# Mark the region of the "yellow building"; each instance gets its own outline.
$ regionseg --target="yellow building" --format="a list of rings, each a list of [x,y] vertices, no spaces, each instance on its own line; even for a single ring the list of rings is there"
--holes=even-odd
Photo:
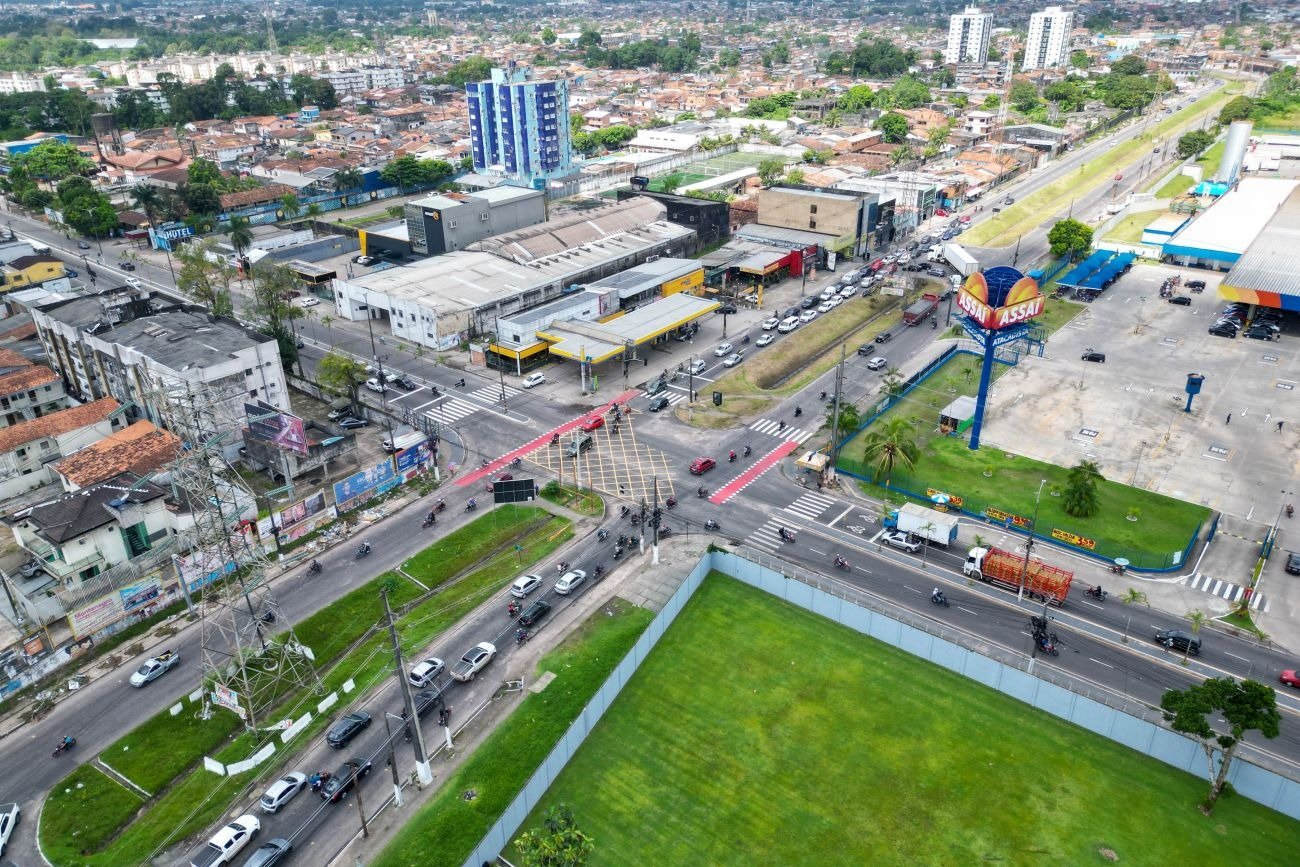
[[[36,254],[19,257],[4,265],[0,271],[0,291],[8,291],[42,283],[49,280],[60,278],[66,275],[63,262],[54,256]]]

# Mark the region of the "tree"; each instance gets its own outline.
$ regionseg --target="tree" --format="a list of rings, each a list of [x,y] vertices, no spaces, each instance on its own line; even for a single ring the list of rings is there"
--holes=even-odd
[[[982,101],[981,106],[982,110],[990,111],[998,109],[1001,104],[1001,97],[997,94],[990,94]]]
[[[1244,96],[1237,96],[1225,104],[1219,113],[1218,120],[1219,125],[1226,125],[1234,121],[1249,119],[1255,107],[1254,99]]]
[[[884,108],[897,108],[908,109],[915,108],[930,102],[932,98],[929,88],[921,81],[909,75],[903,75],[891,88],[885,88],[877,92],[874,100],[877,107]]]
[[[542,29],[541,38],[542,43],[549,46],[554,44],[557,40],[557,34],[551,27],[547,26]]]
[[[1088,69],[1091,65],[1091,58],[1085,50],[1079,49],[1071,51],[1069,58],[1069,63],[1072,68],[1079,69]]]
[[[893,417],[884,422],[873,425],[864,439],[864,460],[875,467],[873,474],[873,482],[883,473],[885,480],[884,487],[888,489],[894,468],[901,465],[912,468],[920,455],[920,451],[915,441],[914,431],[908,421],[901,417]]]
[[[1208,619],[1207,615],[1203,612],[1199,610],[1194,610],[1189,612],[1185,617],[1189,622],[1192,635],[1195,637]],[[1186,665],[1192,642],[1188,642],[1184,649],[1183,664]]]
[[[64,144],[57,141],[45,141],[25,153],[16,155],[10,161],[12,165],[21,167],[29,177],[54,183],[74,175],[85,175],[94,171],[96,167],[93,161],[81,155],[77,147],[71,144]]]
[[[1064,511],[1074,517],[1090,517],[1096,514],[1099,509],[1096,489],[1098,481],[1104,479],[1097,465],[1090,461],[1080,461],[1069,472],[1062,499]]]
[[[685,179],[684,175],[678,172],[674,172],[661,178],[660,183],[661,190],[665,193],[670,194],[674,193],[681,185]]]
[[[235,251],[237,257],[242,259],[245,253],[251,245],[253,238],[250,228],[250,222],[247,218],[239,216],[233,216],[228,225],[227,231],[231,245]]]
[[[1139,604],[1149,607],[1149,601],[1147,595],[1143,592],[1134,588],[1129,588],[1126,592],[1119,597],[1121,602],[1127,606],[1131,606]],[[1131,620],[1131,612],[1126,618],[1126,624],[1122,639],[1126,644],[1127,640],[1127,633]]]
[[[890,112],[880,116],[873,126],[882,132],[884,142],[896,144],[905,141],[908,133],[908,120],[904,116],[894,112]]]
[[[601,46],[602,38],[601,33],[589,27],[584,27],[576,43],[578,48],[584,49]]]
[[[852,113],[858,113],[872,106],[874,93],[870,86],[860,83],[849,88],[837,100],[836,107],[842,111]]]
[[[187,180],[189,184],[208,184],[219,189],[223,185],[225,178],[217,164],[207,159],[197,158],[187,167]]]
[[[1202,807],[1205,813],[1211,813],[1224,790],[1232,761],[1247,732],[1256,730],[1269,740],[1279,735],[1281,716],[1276,705],[1276,693],[1272,687],[1249,679],[1239,682],[1227,677],[1209,679],[1183,690],[1169,689],[1162,695],[1161,704],[1164,718],[1174,730],[1197,738],[1206,756],[1210,789]],[[1227,733],[1219,734],[1210,723],[1209,716],[1222,717],[1228,728]]]
[[[245,299],[244,314],[247,319],[276,339],[283,365],[287,370],[297,361],[298,355],[292,321],[303,316],[304,309],[292,303],[293,293],[302,289],[301,279],[286,265],[271,264],[256,267],[250,293]]]
[[[408,188],[420,185],[427,176],[427,170],[420,165],[421,161],[412,155],[406,154],[390,161],[380,172],[380,178],[388,184],[397,186],[404,192]]]
[[[1048,85],[1043,91],[1043,95],[1046,99],[1059,105],[1063,111],[1070,112],[1080,111],[1086,106],[1087,95],[1084,91],[1076,82],[1069,80],[1062,80]]]
[[[765,186],[770,186],[780,177],[784,174],[785,169],[785,165],[784,161],[778,158],[772,158],[761,161],[757,167],[758,175],[761,183]]]
[[[161,205],[161,196],[158,188],[144,183],[138,183],[129,191],[129,195],[137,208],[144,212],[151,226],[156,226],[156,215]]]
[[[577,827],[572,811],[567,805],[561,803],[549,809],[543,821],[543,826],[526,831],[514,842],[525,867],[580,867],[586,863],[594,847],[593,839]]]
[[[360,189],[364,182],[362,173],[356,168],[349,167],[339,170],[333,177],[333,192],[342,193]]]
[[[861,423],[859,412],[854,405],[843,400],[840,405],[838,432],[842,436],[847,432],[856,431]],[[826,418],[826,426],[831,427],[834,423],[834,403],[827,405]]]
[[[794,168],[787,172],[784,177],[783,183],[791,185],[798,185],[803,183],[805,179],[805,173],[802,169]]]
[[[219,259],[215,262],[207,256],[217,257],[211,241],[200,241],[179,246],[174,254],[181,266],[176,273],[176,287],[187,297],[206,306],[216,315],[233,316],[234,310],[230,289],[231,269]]]
[[[316,367],[316,380],[323,389],[338,396],[351,398],[355,405],[357,388],[368,376],[362,363],[344,355],[332,351],[323,357]]]
[[[1197,156],[1212,144],[1215,138],[1203,130],[1194,130],[1181,136],[1177,144],[1177,153],[1180,158],[1185,159]]]
[[[891,167],[897,167],[916,158],[916,152],[913,147],[909,144],[904,143],[895,148],[890,152],[889,161]]]
[[[206,183],[189,183],[182,186],[180,192],[185,205],[192,214],[201,215],[215,215],[221,211],[220,194],[214,185]]]
[[[1069,254],[1072,260],[1092,248],[1093,228],[1084,223],[1071,218],[1067,218],[1054,224],[1048,234],[1049,246],[1052,255],[1058,257]]]
[[[109,234],[119,223],[119,214],[107,198],[97,191],[87,196],[78,199],[68,206],[64,206],[64,218],[71,227],[81,234],[98,238]]]
[[[1012,85],[1009,96],[1010,103],[1015,109],[1023,114],[1031,111],[1039,105],[1039,98],[1037,88],[1029,82],[1021,81]]]
[[[1128,55],[1110,65],[1110,70],[1112,74],[1129,76],[1139,76],[1144,75],[1147,71],[1147,64],[1145,60],[1135,55]]]
[[[284,216],[285,220],[292,220],[299,216],[302,211],[302,206],[296,194],[292,193],[287,193],[279,198],[279,204]]]

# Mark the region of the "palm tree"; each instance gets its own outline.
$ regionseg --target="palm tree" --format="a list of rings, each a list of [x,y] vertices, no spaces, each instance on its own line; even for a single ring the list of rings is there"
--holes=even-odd
[[[162,196],[159,188],[141,182],[132,187],[129,194],[135,205],[144,212],[151,229],[157,229],[157,213],[162,201]],[[176,275],[171,256],[170,246],[165,246],[164,250],[172,280],[174,286],[176,282]]]
[[[334,175],[333,182],[333,190],[337,193],[343,193],[361,188],[364,182],[362,174],[357,168],[346,168],[340,170]]]
[[[304,216],[308,219],[314,238],[316,233],[315,222],[322,214],[323,210],[320,204],[312,201],[304,211]]]
[[[900,464],[908,468],[912,468],[921,453],[914,440],[914,433],[906,419],[895,416],[877,427],[873,426],[864,441],[864,459],[869,463],[875,465],[877,471],[873,476],[873,480],[883,472],[886,478],[884,487],[888,490],[894,467]]]
[[[1149,608],[1149,601],[1147,595],[1143,592],[1134,588],[1129,588],[1120,598],[1121,602],[1127,605],[1143,604]],[[1127,633],[1131,620],[1131,611],[1126,620],[1126,624],[1122,639],[1123,643],[1127,643]]]
[[[1205,613],[1199,610],[1193,610],[1184,616],[1189,620],[1193,638],[1198,634],[1200,629],[1209,618]],[[1186,645],[1182,662],[1186,666],[1190,650],[1191,644],[1190,640]]]
[[[240,216],[232,216],[227,231],[232,246],[238,258],[242,259],[252,242],[252,234],[250,228],[250,223],[248,219]]]
[[[286,193],[281,197],[279,201],[286,220],[292,220],[298,216],[302,211],[302,207],[296,194],[292,193]]]

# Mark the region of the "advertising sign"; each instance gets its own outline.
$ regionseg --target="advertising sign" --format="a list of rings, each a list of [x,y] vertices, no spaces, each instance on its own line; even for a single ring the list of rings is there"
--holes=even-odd
[[[238,693],[225,687],[219,685],[215,685],[211,693],[211,699],[214,704],[235,711],[241,718],[245,715],[242,706],[240,705]]]
[[[272,443],[278,447],[294,451],[305,456],[308,451],[303,419],[288,413],[283,412],[262,402],[255,404],[244,403],[244,409],[247,417],[249,434],[257,439]]]
[[[1043,312],[1045,301],[1035,280],[1010,267],[1001,266],[972,274],[961,288],[957,298],[957,306],[982,328],[995,331],[1032,320]]]
[[[120,619],[124,616],[121,597],[118,593],[112,593],[99,599],[85,607],[69,613],[68,620],[71,633],[78,639],[95,633]]]
[[[157,598],[161,592],[161,587],[157,577],[139,584],[123,588],[118,591],[121,598],[123,611],[128,613],[147,604]]]
[[[402,473],[415,469],[420,465],[428,462],[432,456],[426,441],[400,451],[396,454],[397,472]]]
[[[396,474],[391,460],[386,459],[370,468],[357,473],[333,485],[336,504],[339,509],[348,508],[387,490],[396,485],[401,479]]]

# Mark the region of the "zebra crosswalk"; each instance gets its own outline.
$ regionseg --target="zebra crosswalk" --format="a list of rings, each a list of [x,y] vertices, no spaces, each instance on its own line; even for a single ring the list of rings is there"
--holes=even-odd
[[[793,441],[801,444],[814,435],[814,431],[806,430],[789,426],[781,427],[781,422],[767,419],[760,419],[749,426],[750,430],[760,433],[771,435],[789,441]]]
[[[1189,587],[1224,599],[1234,603],[1240,603],[1244,597],[1247,590],[1245,586],[1217,579],[1197,572],[1188,582]],[[1265,594],[1257,593],[1250,596],[1249,608],[1265,613],[1269,610]]]
[[[450,396],[435,405],[424,409],[423,414],[437,423],[447,425],[453,424],[485,409],[482,405]]]
[[[775,519],[771,519],[755,530],[746,540],[746,544],[772,554],[785,544],[779,534],[779,529],[784,526],[781,522]]]
[[[816,520],[820,515],[838,502],[832,497],[817,493],[810,492],[802,495],[783,510],[812,521]]]
[[[468,391],[467,395],[489,404],[501,402],[503,387],[507,400],[523,392],[519,389],[508,385],[494,384]]]

